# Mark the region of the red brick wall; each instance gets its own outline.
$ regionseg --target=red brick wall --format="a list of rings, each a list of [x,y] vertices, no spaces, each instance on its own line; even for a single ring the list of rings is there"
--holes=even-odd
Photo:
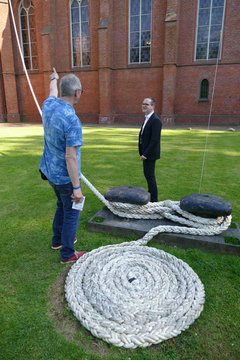
[[[28,72],[36,95],[41,106],[49,91],[49,75],[54,65],[61,76],[72,71],[82,80],[84,92],[76,109],[83,122],[94,122],[141,123],[142,119],[141,106],[142,99],[147,96],[153,96],[157,102],[156,112],[172,119],[177,123],[204,123],[208,122],[216,65],[216,61],[194,62],[194,53],[197,9],[197,0],[153,0],[152,47],[151,65],[128,65],[128,0],[89,0],[91,43],[91,66],[84,68],[72,68],[71,57],[69,0],[45,1],[33,1],[35,6],[39,70]],[[240,28],[239,0],[227,0],[226,5],[222,55],[218,66],[212,111],[212,123],[240,124],[240,102],[239,93],[240,73],[240,44],[239,40]],[[18,52],[16,40],[13,31],[0,22],[0,31],[3,35],[1,50],[2,68],[2,77],[0,73],[0,119],[4,118],[2,114],[8,113],[8,120],[19,120],[19,113],[23,121],[41,121],[27,83]],[[209,102],[199,101],[200,82],[205,78],[209,79]],[[18,9],[19,1],[14,1],[15,18],[18,26]],[[8,9],[7,2],[3,6]]]
[[[159,114],[161,113],[162,95],[162,70],[164,51],[164,31],[165,1],[153,1],[153,12],[154,14],[152,23],[152,35],[153,39],[152,44],[151,65],[128,65],[128,30],[129,26],[128,11],[128,0],[124,1],[114,1],[113,12],[113,18],[118,20],[113,23],[112,47],[113,51],[112,92],[112,107],[114,122],[119,123],[142,123],[142,117],[141,104],[143,99],[149,96],[155,98],[157,103],[156,110]]]
[[[178,68],[177,79],[177,95],[175,106],[175,111],[177,115],[176,121],[188,123],[192,123],[196,122],[202,124],[207,123],[211,112],[211,123],[217,124],[218,122],[222,124],[239,124],[240,105],[239,98],[239,78],[240,64],[233,66],[219,66],[217,69],[217,73],[214,94],[213,91],[214,81],[216,69],[216,65],[208,66],[200,66],[184,67]],[[205,78],[209,80],[209,101],[199,101],[200,87],[201,81]],[[212,98],[213,96],[212,111],[210,108]]]
[[[0,38],[0,84],[0,122],[4,122],[6,119],[6,104],[5,100],[4,81],[3,72],[1,56],[3,41],[2,35]],[[6,26],[7,12],[7,4],[0,4],[0,15],[1,13],[0,22],[0,34],[3,33],[4,30]]]
[[[209,120],[214,124],[240,124],[240,100],[239,93],[240,73],[240,44],[238,40],[240,29],[240,20],[236,13],[238,6],[236,0],[226,1],[224,33],[223,36],[222,55],[218,65],[215,60],[209,61],[194,61],[194,53],[197,9],[197,2],[191,2],[187,1],[180,1],[180,14],[178,46],[178,58],[176,98],[175,103],[175,117],[176,123],[191,123],[206,124]],[[209,82],[209,101],[199,101],[200,87],[201,81],[206,78]],[[211,113],[210,114],[211,101],[213,101]]]
[[[6,110],[5,95],[3,81],[2,71],[1,58],[0,59],[0,122],[5,122],[6,120]]]
[[[142,119],[143,117],[141,109],[142,100],[147,97],[151,97],[155,98],[157,103],[156,110],[160,115],[161,111],[161,100],[162,68],[134,68],[130,69],[115,70],[112,76],[113,98],[113,104],[114,120],[115,122],[132,123],[142,123]]]
[[[15,122],[19,121],[19,114],[18,99],[16,85],[16,80],[14,66],[14,60],[12,43],[11,38],[11,26],[10,21],[8,15],[8,1],[4,0],[0,4],[0,41],[1,63],[2,73],[0,79],[1,83],[0,87],[4,93],[1,108],[1,121],[6,120],[10,122]]]

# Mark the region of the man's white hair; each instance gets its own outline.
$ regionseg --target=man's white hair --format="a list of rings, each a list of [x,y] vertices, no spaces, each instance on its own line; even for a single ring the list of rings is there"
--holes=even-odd
[[[73,74],[70,74],[63,76],[60,82],[60,95],[63,96],[72,96],[74,95],[74,91],[83,89],[82,88],[81,83],[78,77]]]

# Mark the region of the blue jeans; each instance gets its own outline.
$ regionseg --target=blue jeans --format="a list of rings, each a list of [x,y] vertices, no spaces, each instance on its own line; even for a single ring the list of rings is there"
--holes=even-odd
[[[72,209],[72,200],[71,196],[73,191],[72,183],[61,185],[56,185],[50,182],[49,182],[52,187],[53,188],[57,198],[56,210],[53,222],[52,230],[53,229],[52,245],[57,246],[62,245],[60,252],[62,261],[74,255],[75,250],[74,249],[74,242],[78,226],[78,222],[80,211],[78,210]]]

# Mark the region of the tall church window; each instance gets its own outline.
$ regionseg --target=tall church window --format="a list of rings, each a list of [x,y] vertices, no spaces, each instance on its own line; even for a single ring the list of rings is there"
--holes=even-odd
[[[220,47],[221,33],[223,30],[225,0],[198,0],[198,11],[197,26],[196,43],[196,47],[195,60],[203,60],[216,59],[220,57]]]
[[[129,64],[133,64],[148,63],[151,61],[151,50],[152,28],[152,0],[129,0]]]
[[[200,91],[200,100],[208,100],[209,92],[209,81],[207,79],[203,79],[201,82]]]
[[[71,33],[72,55],[72,67],[82,67],[90,65],[90,42],[89,19],[89,9],[88,0],[70,0],[71,13],[70,17],[71,25]]]
[[[23,54],[25,65],[28,70],[34,70],[38,69],[38,65],[37,42],[36,37],[35,14],[35,10],[33,4],[31,0],[22,0],[19,5],[19,19],[20,27],[21,43]]]

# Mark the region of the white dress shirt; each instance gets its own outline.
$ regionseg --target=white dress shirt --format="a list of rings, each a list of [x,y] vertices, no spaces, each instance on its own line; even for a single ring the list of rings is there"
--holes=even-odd
[[[143,125],[142,128],[141,135],[143,132],[147,122],[154,112],[153,110],[150,114],[146,115],[145,116],[145,120]]]

